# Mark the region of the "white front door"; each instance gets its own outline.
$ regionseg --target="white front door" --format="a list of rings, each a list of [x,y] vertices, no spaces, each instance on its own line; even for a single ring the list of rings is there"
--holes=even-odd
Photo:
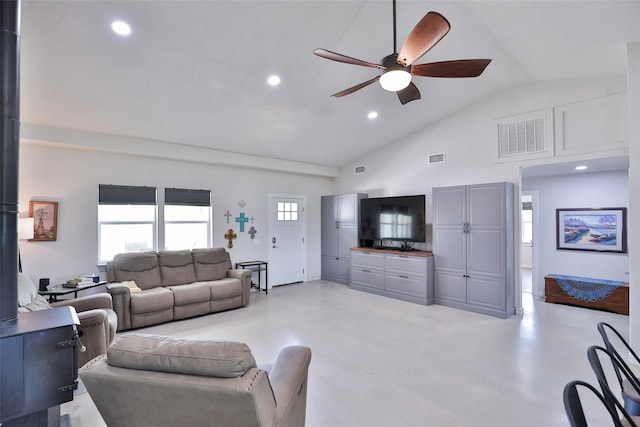
[[[304,261],[306,257],[306,247],[305,243],[306,223],[304,208],[306,200],[305,196],[270,195],[269,232],[269,286],[275,286],[304,281]]]

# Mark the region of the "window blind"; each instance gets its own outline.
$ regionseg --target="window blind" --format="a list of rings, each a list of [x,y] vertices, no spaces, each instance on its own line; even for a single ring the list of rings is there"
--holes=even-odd
[[[99,204],[106,205],[155,205],[157,201],[155,187],[135,186],[107,185],[101,184],[99,186]]]
[[[210,190],[179,189],[177,188],[165,188],[165,205],[177,205],[200,206],[211,206],[211,201]]]

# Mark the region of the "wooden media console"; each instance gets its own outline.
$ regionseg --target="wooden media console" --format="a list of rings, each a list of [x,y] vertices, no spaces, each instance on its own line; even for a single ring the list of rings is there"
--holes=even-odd
[[[624,315],[629,315],[629,287],[628,283],[605,280],[549,274],[545,278],[545,286],[546,302],[553,303],[560,303],[584,307],[609,311]]]

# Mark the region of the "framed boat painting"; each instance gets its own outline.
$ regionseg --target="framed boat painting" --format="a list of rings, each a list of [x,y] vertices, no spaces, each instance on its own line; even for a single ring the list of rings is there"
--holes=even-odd
[[[627,218],[627,208],[586,208],[584,209],[556,209],[556,227],[557,249],[622,253],[627,253],[627,245],[626,240],[627,228],[626,224]]]

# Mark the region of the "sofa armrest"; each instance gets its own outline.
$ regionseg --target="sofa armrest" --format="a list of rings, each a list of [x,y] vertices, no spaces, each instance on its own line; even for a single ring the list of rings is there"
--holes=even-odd
[[[249,305],[250,299],[250,293],[252,277],[252,271],[248,269],[229,269],[227,272],[227,278],[236,278],[242,281],[242,306],[246,306]]]
[[[112,309],[113,307],[111,294],[107,293],[99,293],[66,300],[64,300],[51,303],[51,307],[69,306],[73,306],[78,313],[89,310],[98,309]]]
[[[269,377],[274,393],[276,400],[276,424],[279,426],[289,426],[304,425],[306,410],[306,402],[308,370],[311,358],[311,352],[310,348],[303,346],[290,346],[282,349],[278,355],[270,372]]]
[[[111,283],[107,283],[106,288],[112,298],[113,303],[113,307],[118,319],[118,331],[126,330],[131,328],[131,305],[130,290],[128,286],[118,282]]]
[[[80,321],[78,328],[79,341],[83,345],[79,348],[78,357],[78,366],[81,366],[97,356],[106,353],[107,349],[113,338],[110,329],[107,310],[103,309],[93,309],[77,313]]]

